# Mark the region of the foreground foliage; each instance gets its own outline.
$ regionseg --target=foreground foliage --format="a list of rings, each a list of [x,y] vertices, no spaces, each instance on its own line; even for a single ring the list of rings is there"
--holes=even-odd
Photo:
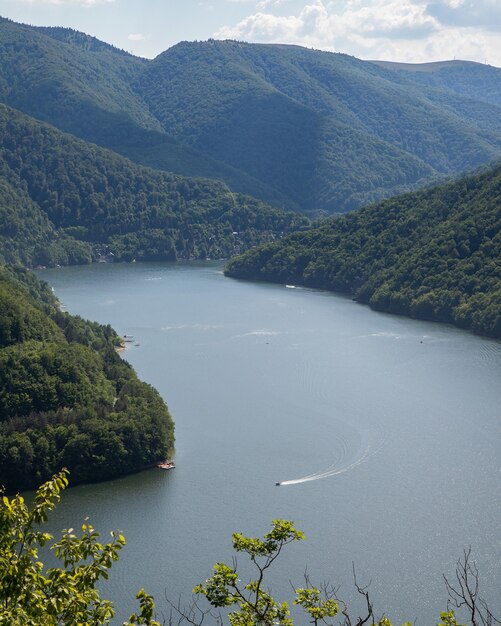
[[[99,535],[89,523],[83,523],[80,537],[71,529],[64,530],[59,542],[51,543],[53,537],[41,528],[60,499],[60,493],[68,484],[67,471],[62,471],[38,489],[31,509],[27,506],[23,497],[19,495],[11,499],[4,496],[0,505],[0,624],[7,626],[56,626],[60,624],[67,626],[101,626],[109,623],[114,614],[112,603],[101,598],[98,588],[100,581],[108,578],[108,572],[125,544],[124,536],[112,531],[110,543],[102,544],[99,540]],[[140,602],[140,612],[132,617],[124,626],[142,625],[159,626],[153,619],[153,599],[141,589],[137,597]],[[40,560],[39,550],[49,545],[61,566],[46,568]]]
[[[229,276],[303,285],[353,294],[357,300],[379,310],[425,319],[453,323],[464,328],[495,337],[501,337],[501,165],[489,171],[425,191],[400,196],[329,222],[322,227],[291,235],[278,242],[254,249],[227,264],[226,272]]]
[[[53,536],[42,529],[68,483],[65,469],[38,488],[30,509],[20,494],[10,499],[4,495],[0,502],[0,624],[7,626],[106,626],[115,615],[112,603],[100,597],[99,583],[108,578],[109,571],[125,544],[123,534],[112,532],[110,542],[103,544],[91,524],[85,521],[80,536],[71,528],[63,531],[61,539],[53,543]],[[262,539],[247,537],[240,533],[233,534],[233,547],[237,553],[248,556],[258,575],[247,583],[241,581],[235,559],[232,567],[220,562],[215,567],[213,576],[195,588],[194,593],[205,598],[214,609],[231,609],[227,616],[231,626],[294,626],[288,602],[277,602],[265,587],[266,573],[287,545],[305,538],[290,520],[273,520],[271,529]],[[365,609],[359,617],[354,617],[345,603],[337,597],[336,590],[328,585],[315,588],[305,574],[305,586],[294,588],[294,605],[302,607],[308,623],[345,626],[393,626],[388,617],[376,618],[367,588],[359,587],[355,577],[356,588],[364,599]],[[490,612],[487,606],[478,596],[478,573],[468,551],[456,570],[458,585],[446,582],[450,598],[456,607],[466,609],[471,626],[493,626],[500,623]],[[224,616],[200,608],[196,600],[186,611],[168,602],[171,607],[170,618],[162,624],[187,623],[198,626],[211,621],[220,626],[225,622]],[[155,618],[154,599],[142,589],[138,593],[139,611],[124,622],[123,626],[161,626]],[[40,559],[40,548],[53,550],[58,566],[47,568]],[[452,609],[441,614],[440,626],[460,626]],[[402,626],[412,626],[409,621]]]
[[[248,557],[257,574],[256,578],[246,583],[242,582],[235,558],[232,566],[221,563],[215,564],[213,576],[195,587],[194,593],[205,597],[210,605],[216,609],[231,609],[227,616],[231,626],[292,626],[293,622],[288,602],[277,602],[265,587],[265,574],[287,545],[304,539],[304,534],[296,529],[291,521],[273,520],[271,530],[261,539],[245,536],[240,533],[233,533],[233,547],[235,551]],[[377,617],[367,587],[361,587],[355,578],[355,586],[363,600],[364,608],[361,615],[355,617],[345,602],[338,597],[336,588],[324,583],[321,587],[312,585],[309,576],[305,574],[305,587],[294,587],[294,604],[303,608],[307,622],[316,626],[320,624],[346,626],[392,626],[393,622],[386,616]],[[501,622],[494,617],[478,593],[478,571],[470,559],[470,554],[468,550],[459,562],[456,570],[457,584],[451,583],[445,578],[449,597],[449,610],[441,613],[439,626],[460,626],[452,606],[464,611],[471,626],[493,626]],[[186,610],[176,609],[181,617],[198,626],[209,616],[222,626],[225,620],[222,616],[203,610],[196,601]],[[401,626],[412,626],[410,621]]]
[[[153,388],[139,380],[132,368],[115,353],[121,340],[110,326],[103,326],[60,311],[49,287],[27,271],[0,266],[0,482],[9,490],[34,487],[64,466],[70,468],[75,482],[105,479],[142,468],[166,458],[173,445],[173,422],[162,399]]]

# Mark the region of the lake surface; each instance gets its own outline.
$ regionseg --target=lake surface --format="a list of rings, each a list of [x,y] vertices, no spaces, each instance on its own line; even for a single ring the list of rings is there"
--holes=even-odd
[[[122,529],[128,543],[102,594],[116,601],[120,620],[134,609],[133,595],[142,586],[155,595],[159,609],[167,615],[165,593],[176,602],[180,593],[187,602],[194,585],[208,577],[215,562],[232,559],[230,536],[234,530],[261,537],[275,517],[293,519],[308,539],[284,551],[270,584],[278,599],[290,598],[289,580],[301,586],[305,567],[315,582],[329,581],[340,586],[339,596],[353,599],[352,565],[354,561],[360,583],[369,583],[376,610],[390,615],[395,621],[418,618],[418,625],[436,624],[447,597],[441,574],[453,575],[455,562],[470,544],[480,571],[482,591],[494,610],[501,614],[501,343],[445,326],[376,313],[341,296],[311,290],[235,281],[222,276],[222,263],[174,264],[97,265],[41,271],[40,276],[49,281],[68,312],[113,325],[119,333],[134,335],[135,343],[123,354],[142,378],[156,387],[166,400],[176,422],[176,469],[168,472],[155,469],[114,481],[69,489],[53,519],[53,528],[76,527],[87,515],[99,531]],[[277,488],[275,481],[291,481]]]

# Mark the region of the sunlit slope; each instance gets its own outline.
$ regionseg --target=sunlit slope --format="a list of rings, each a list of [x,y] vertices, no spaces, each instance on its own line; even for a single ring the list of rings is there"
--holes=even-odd
[[[500,71],[473,63],[460,81],[444,80],[421,85],[409,74],[351,57],[292,46],[245,44],[233,41],[180,43],[151,61],[135,57],[76,30],[60,28],[35,28],[1,20],[0,25],[0,101],[77,136],[109,148],[141,164],[189,176],[203,176],[222,180],[234,191],[253,195],[279,207],[338,213],[478,166],[501,156],[501,108],[496,95],[501,88]]]
[[[147,60],[135,57],[82,33],[62,28],[35,28],[0,19],[0,101],[79,137],[118,152],[142,164],[188,176],[201,176],[225,180],[234,190],[249,194],[255,191],[260,196],[280,206],[286,201],[282,196],[251,177],[188,146],[184,146],[162,131],[161,125],[151,113],[147,104],[134,86],[140,73],[149,64]],[[292,201],[289,206],[295,208]]]

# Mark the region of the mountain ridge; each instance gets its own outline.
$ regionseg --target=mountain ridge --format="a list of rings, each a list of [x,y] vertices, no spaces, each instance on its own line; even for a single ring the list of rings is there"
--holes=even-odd
[[[139,163],[188,176],[205,176],[225,181],[233,191],[254,195],[274,205],[316,213],[337,213],[474,168],[501,156],[501,105],[496,102],[497,85],[490,102],[441,84],[420,85],[407,75],[346,55],[277,44],[252,44],[232,41],[180,42],[151,60],[139,58],[73,29],[25,26],[4,20],[0,24],[0,101],[79,137],[111,149]],[[501,86],[501,70],[492,67],[491,79]]]

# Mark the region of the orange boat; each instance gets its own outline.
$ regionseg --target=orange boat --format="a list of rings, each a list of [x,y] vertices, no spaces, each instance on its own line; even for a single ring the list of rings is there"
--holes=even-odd
[[[157,467],[161,469],[170,470],[168,469],[172,469],[176,466],[175,465],[173,461],[167,461],[169,460],[162,462],[158,463]]]

